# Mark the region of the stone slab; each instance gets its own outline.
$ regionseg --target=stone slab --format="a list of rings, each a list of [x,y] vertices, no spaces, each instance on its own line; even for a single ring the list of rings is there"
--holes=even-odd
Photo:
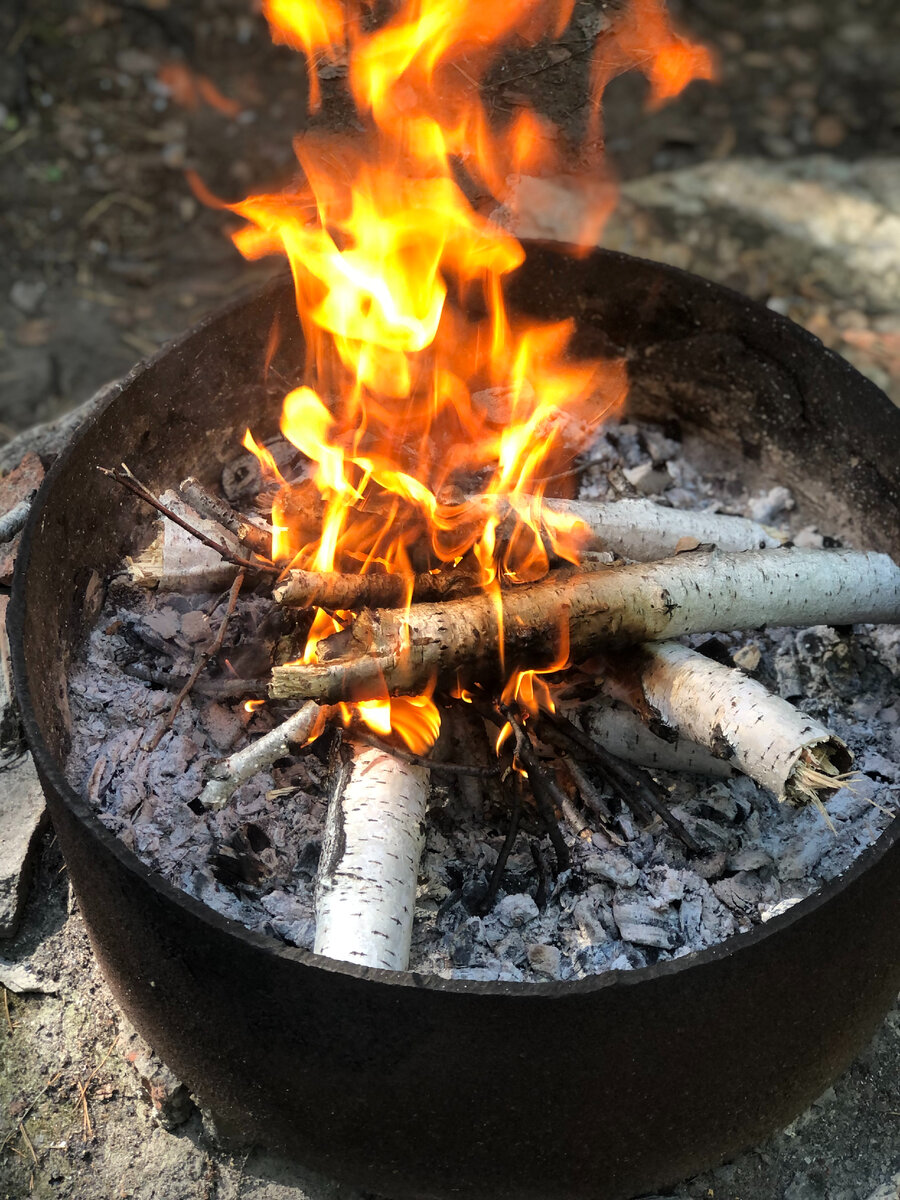
[[[15,936],[25,902],[40,838],[48,820],[44,798],[31,755],[23,754],[4,763],[0,759],[0,939]]]

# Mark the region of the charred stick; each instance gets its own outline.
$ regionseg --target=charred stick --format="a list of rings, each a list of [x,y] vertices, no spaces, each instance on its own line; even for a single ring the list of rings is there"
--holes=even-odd
[[[330,610],[357,610],[364,607],[379,608],[401,607],[408,602],[438,601],[457,597],[471,592],[476,587],[476,579],[471,570],[456,568],[447,570],[409,574],[344,574],[337,572],[314,572],[291,569],[287,578],[274,589],[273,595],[276,602],[288,607],[319,607]]]
[[[738,669],[725,666],[677,643],[663,643],[644,645],[633,657],[633,667],[647,703],[670,725],[736,767],[775,794],[778,799],[798,806],[821,800],[840,786],[840,777],[852,767],[852,757],[845,744],[823,724],[772,693]]]
[[[484,767],[445,761],[439,761],[412,753],[387,743],[376,737],[354,728],[353,739],[372,748],[392,755],[407,764],[423,767],[433,772],[453,774],[466,777],[485,778],[496,776],[499,772],[499,767]]]
[[[212,776],[198,798],[205,809],[220,810],[227,802],[235,790],[254,775],[269,768],[275,761],[288,753],[291,744],[303,744],[315,733],[318,722],[327,718],[332,710],[309,701],[288,719],[254,742],[223,760],[213,769]]]
[[[148,743],[142,747],[147,753],[155,750],[165,733],[170,730],[184,701],[190,693],[209,661],[217,655],[223,645],[229,623],[234,612],[238,596],[245,579],[245,571],[241,569],[235,579],[229,592],[226,610],[215,638],[206,649],[200,654],[190,675],[173,702],[164,720]]]
[[[403,971],[408,965],[419,862],[424,842],[424,829],[429,780],[424,768],[403,762],[383,749],[355,746],[349,772],[342,775],[329,804],[316,884],[316,917],[315,952],[342,961]]]
[[[589,778],[577,761],[571,757],[572,744],[569,738],[547,721],[542,721],[540,733],[541,739],[564,755],[562,760],[584,803],[605,822],[612,823],[613,815],[598,789]]]
[[[500,598],[483,593],[439,604],[421,604],[405,610],[364,610],[341,636],[350,648],[333,661],[315,664],[288,664],[274,669],[271,696],[278,698],[304,697],[329,700],[376,698],[388,691],[416,693],[434,679],[449,687],[460,678],[492,679],[499,671],[502,627],[506,667],[544,665],[558,648],[560,626],[568,624],[571,660],[580,661],[614,643],[667,639],[691,633],[776,626],[900,621],[900,569],[884,554],[792,548],[760,551],[684,554],[652,564],[636,564],[589,572],[562,571],[500,593]],[[319,654],[327,656],[329,639],[322,640]]]
[[[493,905],[500,887],[505,869],[519,832],[521,809],[521,796],[519,778],[515,773],[511,773],[511,777],[503,782],[504,791],[511,794],[509,825],[507,833],[492,872],[485,895],[480,906],[483,915],[489,912]]]
[[[663,798],[661,790],[652,778],[641,768],[624,764],[566,718],[558,714],[546,714],[546,720],[566,737],[570,743],[592,758],[598,765],[623,800],[631,807],[649,809],[656,813],[691,852],[698,853],[702,850],[700,846],[681,822],[674,816]]]
[[[216,496],[203,487],[195,477],[189,476],[179,486],[179,492],[185,501],[202,517],[215,521],[229,531],[241,542],[246,545],[255,553],[268,558],[271,552],[271,534],[246,519],[229,505],[224,499]]]
[[[197,694],[217,700],[252,699],[264,698],[267,691],[267,684],[265,680],[242,679],[224,679],[217,681],[198,681],[193,689]],[[123,674],[140,681],[172,691],[178,691],[185,685],[188,677],[150,668],[140,663],[122,663],[121,668]]]
[[[519,720],[509,707],[502,705],[499,709],[513,731],[516,757],[527,775],[535,801],[553,847],[557,863],[557,873],[564,871],[570,866],[570,856],[554,811],[554,805],[563,808],[566,799],[557,784],[540,761],[530,737]]]
[[[121,469],[97,468],[100,472],[110,478],[198,540],[202,544],[219,554],[224,560],[249,571],[278,574],[280,569],[268,562],[248,559],[234,553],[222,542],[208,536],[191,525],[163,503],[143,484],[136,478],[126,465],[122,464]]]

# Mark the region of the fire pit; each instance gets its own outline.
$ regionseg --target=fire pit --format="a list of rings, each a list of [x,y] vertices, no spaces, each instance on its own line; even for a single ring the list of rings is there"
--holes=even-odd
[[[99,611],[105,578],[133,544],[134,526],[148,518],[127,496],[111,506],[109,485],[94,468],[125,458],[154,489],[192,472],[211,485],[243,421],[248,392],[259,393],[274,311],[289,331],[292,290],[276,285],[213,318],[133,374],[57,464],[39,497],[19,560],[11,618],[14,664],[27,728],[60,839],[99,959],[122,1006],[150,1043],[226,1124],[336,1177],[397,1196],[631,1196],[721,1161],[790,1120],[841,1071],[869,1037],[900,986],[897,823],[841,879],[764,927],[677,962],[563,984],[491,984],[446,981],[337,963],[248,932],[167,885],[113,838],[62,775],[71,733],[66,696],[67,667]],[[625,355],[631,381],[629,411],[637,418],[679,420],[686,434],[702,430],[727,461],[751,458],[773,479],[786,479],[827,527],[854,543],[898,552],[900,417],[878,390],[793,324],[720,288],[674,270],[599,251],[581,260],[532,244],[507,289],[512,310],[541,318],[574,317],[576,355]],[[300,338],[285,334],[278,363],[287,373],[303,354]],[[279,398],[258,397],[274,428]]]

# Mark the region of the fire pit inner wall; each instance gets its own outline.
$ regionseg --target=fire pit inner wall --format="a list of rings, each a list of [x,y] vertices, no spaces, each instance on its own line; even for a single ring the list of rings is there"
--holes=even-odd
[[[250,933],[169,887],[113,837],[62,777],[69,736],[66,690],[67,665],[102,603],[103,581],[152,518],[94,469],[124,460],[153,488],[165,488],[192,472],[212,484],[233,452],[249,416],[261,436],[276,428],[280,395],[262,387],[268,335],[277,313],[283,331],[297,327],[290,284],[280,282],[214,316],[133,372],[50,472],[32,515],[19,559],[10,621],[15,674],[27,729],[72,879],[98,958],[119,1001],[140,1032],[226,1126],[341,1180],[394,1197],[624,1200],[720,1162],[789,1122],[844,1069],[869,1038],[900,988],[900,854],[895,823],[843,878],[760,929],[674,963],[560,984],[471,983],[353,968]],[[576,317],[578,352],[627,355],[635,415],[674,420],[721,445],[722,458],[750,458],[771,477],[786,479],[828,528],[855,544],[900,554],[900,414],[874,386],[791,322],[726,290],[670,268],[601,251],[579,259],[533,244],[509,287],[513,306],[540,317]],[[298,333],[283,340],[275,363],[288,377],[303,355]]]

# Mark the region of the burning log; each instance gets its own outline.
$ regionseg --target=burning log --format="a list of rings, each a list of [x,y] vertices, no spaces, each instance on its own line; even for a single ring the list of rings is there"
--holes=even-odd
[[[312,737],[318,720],[328,715],[328,709],[312,702],[304,705],[287,720],[254,742],[225,759],[214,768],[213,777],[207,782],[199,798],[201,805],[210,810],[221,809],[240,785],[257,773],[265,770],[279,758],[287,754],[292,744],[303,744]]]
[[[683,549],[712,544],[721,551],[732,552],[776,548],[784,544],[787,537],[751,519],[712,512],[669,508],[646,499],[623,499],[609,502],[568,500],[522,496],[514,508],[510,501],[489,496],[476,497],[476,502],[495,512],[508,525],[515,519],[515,509],[525,511],[531,502],[536,511],[577,518],[590,533],[584,548],[588,550],[604,550],[634,561],[648,562],[667,557]]]
[[[451,685],[459,676],[487,679],[496,675],[503,650],[506,666],[544,664],[559,642],[559,629],[568,624],[571,659],[578,662],[614,642],[663,640],[693,633],[787,625],[841,624],[900,621],[900,570],[888,556],[873,553],[793,548],[740,553],[700,552],[647,564],[637,564],[590,572],[556,571],[542,580],[502,592],[499,599],[486,593],[438,604],[415,605],[408,612],[395,610],[364,611],[340,637],[351,650],[327,662],[330,638],[320,643],[318,664],[287,664],[274,668],[270,693],[274,698],[305,698],[331,702],[383,696],[385,685],[392,693],[419,692],[434,680]]]
[[[414,574],[344,574],[337,572],[314,572],[291,569],[286,580],[274,589],[273,595],[276,602],[288,607],[319,607],[330,610],[357,610],[364,607],[390,608],[403,606],[411,598],[413,602],[435,601],[454,598],[472,591],[475,584],[474,573],[464,568]]]
[[[179,491],[183,499],[202,517],[217,523],[236,537],[239,542],[249,547],[252,551],[265,557],[269,556],[271,549],[271,534],[241,516],[224,500],[207,491],[194,476],[189,476],[179,486]]]
[[[425,810],[429,793],[429,777],[426,768],[409,764],[381,749],[354,745],[352,763],[342,763],[335,791],[329,804],[315,893],[316,921],[314,952],[342,961],[397,970],[408,968],[418,868],[424,843]]]
[[[840,786],[838,777],[849,770],[853,759],[845,744],[820,722],[796,709],[736,668],[729,668],[675,642],[641,646],[635,667],[645,699],[668,724],[738,768],[783,801],[799,806],[818,800]]]

